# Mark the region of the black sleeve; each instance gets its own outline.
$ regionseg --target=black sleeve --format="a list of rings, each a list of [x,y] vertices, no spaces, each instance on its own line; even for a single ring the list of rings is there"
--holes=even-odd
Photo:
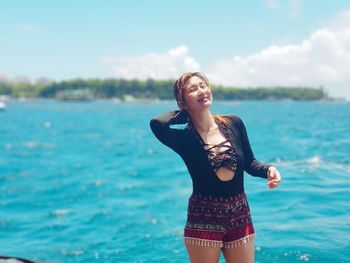
[[[188,114],[186,110],[177,110],[164,113],[155,117],[150,120],[150,127],[152,131],[158,140],[175,151],[175,152],[179,152],[181,145],[181,139],[183,134],[183,130],[170,128],[170,125],[177,124],[184,124],[188,122]]]
[[[268,168],[273,165],[265,164],[264,164],[256,159],[251,148],[249,140],[247,133],[246,128],[243,122],[240,118],[236,116],[241,133],[241,137],[243,152],[244,153],[245,165],[244,170],[251,175],[254,176],[265,178],[267,178],[267,174]]]

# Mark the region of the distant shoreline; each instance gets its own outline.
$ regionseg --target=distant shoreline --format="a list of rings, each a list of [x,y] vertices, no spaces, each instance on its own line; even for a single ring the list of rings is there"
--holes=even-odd
[[[47,81],[34,83],[20,82],[0,82],[0,94],[14,98],[20,98],[24,97],[31,98],[52,98],[64,100],[75,100],[80,101],[98,99],[111,99],[125,101],[165,100],[174,98],[173,91],[173,86],[174,80],[154,80],[152,79],[144,80],[104,79],[75,79],[56,82]],[[266,100],[270,101],[289,100],[339,100],[330,96],[323,87],[281,86],[251,87],[232,87],[217,85],[211,85],[213,96],[215,100],[230,100],[234,101],[253,100]]]
[[[6,102],[17,101],[46,101],[69,102],[82,102],[87,103],[91,102],[106,101],[116,103],[150,103],[175,102],[175,99],[170,99],[148,98],[134,98],[125,100],[118,98],[102,98],[80,99],[64,99],[54,98],[32,97],[18,97],[0,96],[0,101]],[[350,100],[343,98],[330,98],[309,100],[293,99],[246,99],[242,100],[234,99],[214,99],[215,101],[222,102],[231,102],[235,103],[246,102],[350,102]]]

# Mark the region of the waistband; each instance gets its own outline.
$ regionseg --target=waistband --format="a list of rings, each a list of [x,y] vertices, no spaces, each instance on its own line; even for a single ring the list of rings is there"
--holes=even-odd
[[[207,201],[205,200],[214,201],[233,201],[240,200],[246,198],[246,196],[245,192],[244,192],[230,196],[220,196],[206,195],[194,193],[193,192],[189,198],[189,199],[194,200],[202,200]]]

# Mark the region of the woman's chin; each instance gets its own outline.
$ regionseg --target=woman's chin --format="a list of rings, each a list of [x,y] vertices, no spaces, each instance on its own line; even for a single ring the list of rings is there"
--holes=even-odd
[[[203,103],[198,102],[194,105],[195,104],[190,105],[193,106],[189,109],[187,110],[192,111],[201,111],[209,109],[212,103],[210,102],[212,101],[207,101]]]
[[[202,103],[198,105],[198,109],[204,110],[210,108],[211,104],[211,102],[205,102],[207,103]]]
[[[206,101],[199,103],[200,105],[205,107],[206,105],[207,107],[211,106],[212,102],[213,101],[208,100],[204,100]]]

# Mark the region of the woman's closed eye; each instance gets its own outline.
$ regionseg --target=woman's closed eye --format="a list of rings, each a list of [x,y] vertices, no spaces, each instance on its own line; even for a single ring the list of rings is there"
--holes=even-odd
[[[193,92],[197,90],[198,89],[198,85],[191,85],[193,86],[189,87],[188,91],[191,92]],[[208,87],[203,83],[199,85],[201,87],[199,88],[205,89]]]
[[[193,92],[197,90],[197,87],[196,86],[192,86],[189,88],[189,92]]]

